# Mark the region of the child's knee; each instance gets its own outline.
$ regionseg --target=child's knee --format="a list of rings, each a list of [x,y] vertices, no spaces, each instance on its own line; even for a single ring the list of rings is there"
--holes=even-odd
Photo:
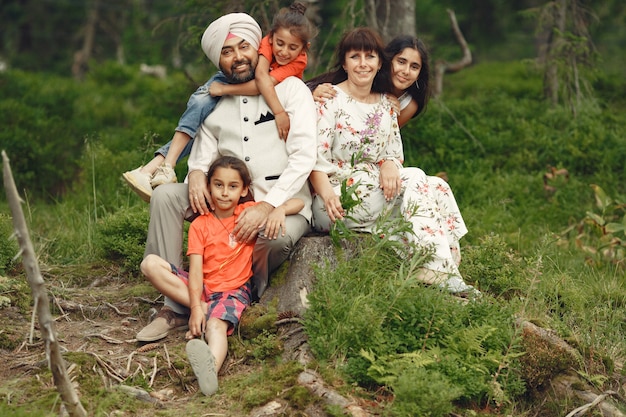
[[[157,260],[158,256],[153,254],[150,254],[144,258],[139,267],[141,269],[141,273],[148,277],[150,276],[157,264]]]
[[[158,255],[152,254],[148,254],[142,261],[140,265],[140,269],[143,274],[149,279],[153,276],[156,269],[160,267],[161,259]]]
[[[228,329],[229,323],[226,321],[214,317],[210,317],[206,324],[206,328],[207,334],[210,337],[211,334],[226,334]]]

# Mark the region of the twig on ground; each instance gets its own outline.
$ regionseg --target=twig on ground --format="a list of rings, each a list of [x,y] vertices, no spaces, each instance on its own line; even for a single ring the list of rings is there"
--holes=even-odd
[[[153,361],[153,372],[152,372],[149,384],[149,387],[152,388],[155,378],[157,374],[158,370],[157,360],[158,354],[154,356]]]
[[[124,316],[128,316],[130,313],[121,312],[117,307],[112,304],[108,302],[104,302],[105,305],[112,309],[119,315]]]
[[[604,401],[608,396],[613,395],[617,395],[617,392],[613,391],[607,391],[602,394],[598,395],[592,402],[584,405],[575,409],[565,417],[576,417],[584,415],[588,411],[592,408]]]
[[[70,322],[71,320],[68,315],[64,310],[60,304],[56,296],[53,294],[52,296],[55,304],[60,311],[61,315],[61,316],[56,319],[57,320],[61,318],[65,318],[67,320],[66,321]]]
[[[124,344],[124,341],[119,340],[106,335],[101,333],[94,333],[92,334],[88,334],[84,336],[87,337],[98,337],[104,340],[109,343],[114,344]]]
[[[292,318],[287,318],[279,320],[275,322],[275,325],[278,326],[286,324],[295,323],[301,324],[302,322],[302,320],[300,318],[296,317],[290,317]]]
[[[130,353],[128,357],[126,369],[126,375],[129,375],[130,373],[130,368],[132,360],[133,357],[136,352],[137,351],[134,351]]]
[[[165,343],[163,346],[165,354],[166,362],[167,360],[167,366],[169,370],[172,366],[170,359],[169,353],[167,347]]]
[[[97,354],[92,352],[87,352],[90,353],[95,358],[97,363],[103,368],[110,377],[114,379],[120,383],[124,381],[124,378],[115,371],[110,364],[109,364]]]

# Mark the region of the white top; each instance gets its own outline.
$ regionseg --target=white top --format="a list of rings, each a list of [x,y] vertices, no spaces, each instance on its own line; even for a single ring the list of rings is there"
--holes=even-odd
[[[405,91],[398,99],[400,103],[400,110],[403,110],[408,106],[412,99],[412,97],[409,93],[408,91]]]

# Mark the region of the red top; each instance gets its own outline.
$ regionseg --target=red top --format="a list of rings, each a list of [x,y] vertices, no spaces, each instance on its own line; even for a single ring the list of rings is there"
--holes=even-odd
[[[279,65],[274,59],[272,51],[272,46],[269,41],[269,34],[262,39],[258,52],[270,62],[270,75],[279,83],[289,76],[295,76],[302,79],[304,74],[304,71],[307,65],[307,56],[306,52],[302,52],[291,62],[285,65]]]
[[[211,292],[222,292],[237,289],[247,282],[252,275],[252,255],[255,242],[248,243],[236,242],[230,236],[235,226],[235,218],[246,208],[258,203],[251,201],[238,205],[235,209],[233,216],[223,219],[219,219],[212,213],[205,215],[199,216],[191,223],[188,234],[188,248],[187,255],[198,254],[203,255],[203,280],[205,288]]]

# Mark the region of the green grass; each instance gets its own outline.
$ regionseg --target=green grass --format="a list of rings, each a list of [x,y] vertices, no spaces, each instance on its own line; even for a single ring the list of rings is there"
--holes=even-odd
[[[486,293],[485,299],[469,308],[450,302],[448,296],[413,283],[406,276],[390,274],[389,261],[399,270],[400,264],[380,251],[338,266],[336,271],[319,270],[319,292],[315,292],[308,329],[323,372],[376,390],[379,383],[398,394],[397,414],[420,411],[424,401],[406,382],[420,376],[460,394],[436,399],[443,413],[452,399],[456,406],[485,410],[497,403],[510,415],[534,415],[536,405],[521,393],[517,336],[512,325],[513,318],[522,318],[551,329],[574,346],[585,360],[576,370],[603,390],[620,386],[615,374],[622,373],[626,352],[626,281],[624,267],[625,233],[607,232],[596,221],[624,223],[625,215],[618,202],[626,200],[626,120],[624,90],[623,78],[601,74],[596,81],[598,101],[583,104],[575,118],[566,108],[550,108],[541,98],[541,76],[525,62],[479,64],[445,77],[444,94],[440,101],[432,100],[425,113],[402,130],[407,165],[419,166],[431,175],[445,170],[470,232],[462,241],[462,274]],[[110,263],[125,267],[129,277],[139,277],[136,268],[148,218],[147,207],[120,180],[121,173],[149,160],[157,145],[169,139],[187,93],[181,88],[172,91],[173,81],[140,80],[113,65],[94,73],[88,89],[75,90],[68,82],[43,82],[28,74],[10,73],[0,80],[11,86],[0,105],[8,109],[26,105],[20,112],[45,115],[62,105],[82,104],[73,114],[58,113],[40,123],[47,128],[79,113],[81,121],[71,133],[80,136],[81,153],[56,156],[55,164],[78,167],[62,194],[51,197],[38,189],[22,188],[25,214],[39,260],[50,268],[77,267],[75,280],[80,281],[80,268]],[[277,347],[272,334],[262,334],[251,346],[242,345],[252,359],[268,366],[264,373],[227,382],[228,394],[250,408],[256,393],[265,399],[262,389],[249,397],[240,391],[248,385],[290,385],[294,370],[270,360]],[[418,360],[399,353],[423,352],[419,360],[428,362],[436,354],[445,354],[438,366],[424,364],[408,373],[398,371],[407,360]],[[4,274],[22,274],[9,262],[16,248],[5,238],[0,243]],[[30,130],[26,122],[14,118],[0,137],[3,148],[18,133]],[[15,163],[14,177],[23,184],[32,184],[38,170]],[[550,167],[567,170],[570,177],[551,180],[552,192],[544,190],[544,175]],[[615,201],[603,209],[596,202],[595,184]],[[491,380],[477,373],[454,374],[459,365],[499,376]],[[7,204],[0,203],[2,233],[9,234]],[[462,338],[475,342],[462,348]],[[363,356],[361,349],[372,352],[373,356]],[[301,396],[294,390],[293,401]],[[607,248],[616,251],[610,258]]]

